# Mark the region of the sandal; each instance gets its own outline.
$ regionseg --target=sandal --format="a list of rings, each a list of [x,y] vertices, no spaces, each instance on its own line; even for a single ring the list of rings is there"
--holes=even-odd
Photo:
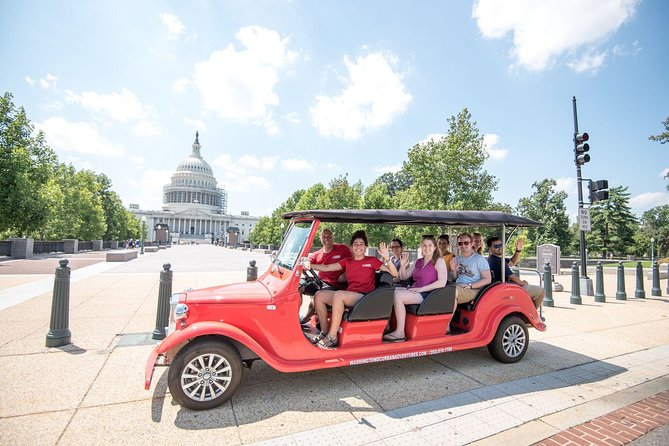
[[[304,332],[305,336],[308,338],[311,343],[316,344],[320,341],[325,338],[327,338],[327,334],[322,332],[318,332],[314,333],[310,332]]]
[[[390,342],[403,342],[407,339],[404,336],[400,337],[395,336],[397,335],[391,335],[390,333],[383,336],[383,341]]]
[[[336,347],[338,342],[338,338],[337,337],[331,338],[326,333],[326,335],[316,343],[317,347],[328,350],[332,349]]]

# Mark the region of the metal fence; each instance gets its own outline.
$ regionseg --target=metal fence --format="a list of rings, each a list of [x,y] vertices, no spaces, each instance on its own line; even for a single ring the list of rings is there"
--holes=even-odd
[[[35,240],[33,244],[33,254],[44,254],[49,253],[64,252],[64,241],[39,241]]]
[[[83,251],[92,250],[92,241],[85,241],[79,240],[78,243],[78,251]]]
[[[12,241],[6,240],[4,241],[0,241],[0,256],[11,256],[11,251]]]

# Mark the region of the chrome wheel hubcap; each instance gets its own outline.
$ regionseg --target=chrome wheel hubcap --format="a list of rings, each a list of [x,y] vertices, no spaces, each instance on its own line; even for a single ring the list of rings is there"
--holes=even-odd
[[[508,327],[504,333],[502,344],[504,352],[510,357],[517,357],[523,351],[526,341],[526,336],[521,326],[515,324]]]
[[[231,380],[232,374],[230,363],[223,357],[217,354],[207,353],[198,356],[191,360],[183,369],[180,379],[181,388],[188,397],[196,401],[210,401],[217,398],[225,392],[229,385]]]

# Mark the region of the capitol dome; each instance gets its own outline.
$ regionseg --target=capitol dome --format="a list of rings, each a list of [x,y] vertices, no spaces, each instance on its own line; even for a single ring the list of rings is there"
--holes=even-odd
[[[223,214],[227,213],[227,194],[224,189],[217,187],[217,181],[210,166],[202,157],[200,151],[199,134],[197,131],[195,141],[192,145],[192,153],[178,164],[175,172],[171,178],[171,183],[164,186],[163,191],[163,209],[174,211],[197,208]]]

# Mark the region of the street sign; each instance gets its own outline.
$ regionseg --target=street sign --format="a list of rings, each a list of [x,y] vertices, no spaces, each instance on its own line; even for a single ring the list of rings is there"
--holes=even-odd
[[[591,223],[589,209],[587,208],[580,208],[578,217],[580,230],[585,231],[590,231],[591,229]]]

